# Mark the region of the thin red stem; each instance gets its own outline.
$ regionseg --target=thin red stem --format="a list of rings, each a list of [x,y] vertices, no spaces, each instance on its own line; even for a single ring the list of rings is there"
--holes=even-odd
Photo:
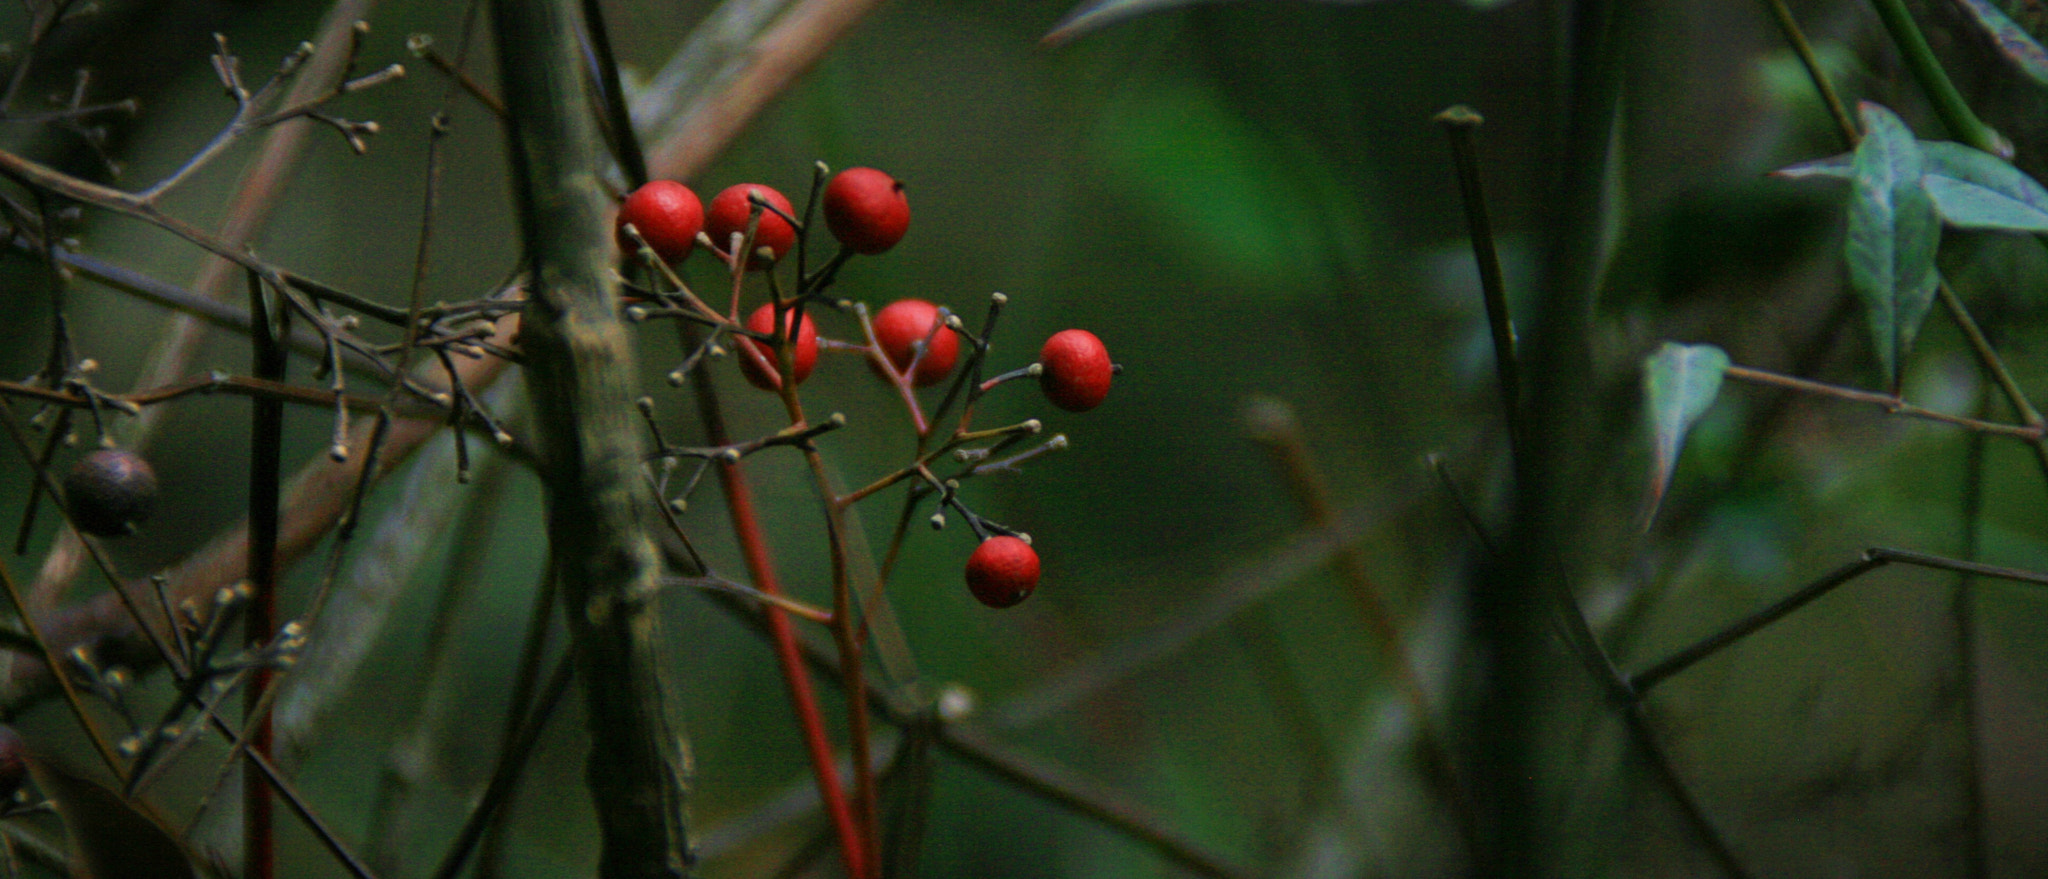
[[[276,626],[283,405],[279,399],[259,397],[253,401],[253,429],[248,501],[250,529],[246,572],[256,593],[244,612],[244,642],[254,651],[268,642]],[[245,879],[275,879],[271,788],[253,763],[271,756],[271,723],[261,700],[270,687],[273,669],[261,664],[252,673],[245,694],[245,731],[251,763],[243,768],[244,874]],[[281,298],[267,305],[264,287],[251,275],[250,292],[256,375],[279,382],[286,377],[287,355],[283,340],[289,337],[288,307]]]
[[[849,693],[865,692],[861,649],[864,632],[856,627],[847,567],[843,509],[832,501],[838,494],[815,447],[807,442],[801,447],[824,503],[827,519],[833,587],[833,608],[830,628],[841,657],[843,681]],[[865,700],[855,698],[848,701],[848,721],[855,795],[851,814],[856,823],[860,848],[867,853],[879,850],[878,794],[871,766],[870,724]],[[775,298],[775,352],[780,379],[778,390],[794,429],[808,424],[796,387],[793,358],[799,313],[786,309],[772,275],[768,276],[770,291]],[[848,866],[851,879],[874,879],[875,875]],[[863,866],[875,866],[872,857]]]
[[[837,774],[833,749],[827,738],[813,687],[804,665],[791,622],[784,611],[771,603],[763,608],[776,655],[789,690],[791,702],[804,737],[824,808],[839,840],[846,871],[852,878],[870,876],[868,853],[859,827]],[[780,596],[782,592],[741,466],[735,463],[720,466],[719,475],[735,533],[750,576],[759,592]],[[727,442],[723,435],[713,435],[708,439],[715,445]],[[717,433],[722,434],[722,422]]]

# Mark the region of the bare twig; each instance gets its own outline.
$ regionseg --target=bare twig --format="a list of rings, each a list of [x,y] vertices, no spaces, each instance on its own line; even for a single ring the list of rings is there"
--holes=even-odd
[[[244,248],[267,222],[279,195],[304,153],[310,132],[308,122],[286,122],[267,131],[258,155],[228,207],[227,218],[218,235],[223,243],[235,249]],[[320,28],[315,56],[308,62],[288,99],[300,101],[341,75],[347,42],[352,38],[352,23],[368,16],[375,0],[339,0],[326,16]],[[136,384],[140,387],[165,386],[191,371],[192,363],[205,339],[201,326],[191,318],[174,315],[161,330]],[[82,556],[75,538],[62,536],[47,556],[32,589],[31,606],[40,611],[55,605],[76,573]],[[233,260],[217,257],[206,260],[188,288],[199,296],[216,303],[227,300],[239,273]],[[129,431],[130,445],[145,449],[159,417],[147,412]]]

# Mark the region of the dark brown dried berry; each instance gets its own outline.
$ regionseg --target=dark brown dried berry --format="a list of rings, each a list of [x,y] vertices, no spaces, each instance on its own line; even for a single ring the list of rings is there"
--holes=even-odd
[[[142,457],[126,450],[102,449],[85,455],[72,467],[62,483],[72,521],[81,531],[104,537],[117,537],[132,533],[150,516],[158,491],[158,483],[152,468]]]

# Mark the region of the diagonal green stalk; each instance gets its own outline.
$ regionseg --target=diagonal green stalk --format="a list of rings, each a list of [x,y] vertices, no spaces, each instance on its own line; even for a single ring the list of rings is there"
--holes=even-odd
[[[1950,597],[1950,614],[1956,632],[1957,683],[1960,693],[1959,715],[1964,743],[1962,782],[1963,787],[1965,848],[1962,859],[1968,877],[1981,879],[1989,873],[1983,757],[1981,709],[1974,574],[1959,574]],[[1972,561],[1979,555],[1983,522],[1987,437],[1971,436],[1964,464],[1964,480],[1960,500],[1962,528],[1960,557]],[[1988,390],[1979,388],[1977,410],[1979,415],[1986,414],[1991,402]]]
[[[2013,145],[1976,116],[1941,66],[1928,42],[1902,0],[1872,0],[1872,4],[1902,57],[1948,129],[1958,140],[1978,150],[2008,158],[2013,155]]]
[[[602,152],[587,103],[575,0],[496,0],[493,19],[515,184],[531,280],[521,337],[541,448],[550,545],[559,565],[561,594],[578,678],[582,681],[591,744],[586,770],[603,842],[598,875],[610,879],[683,876],[691,863],[684,819],[687,759],[657,647],[658,621],[654,600],[660,591],[662,564],[653,536],[655,520],[639,463],[646,458],[632,403],[637,398],[631,342],[618,315],[618,294],[611,264],[607,199],[596,177]]]
[[[1522,381],[1511,315],[1506,298],[1505,285],[1481,182],[1474,134],[1483,123],[1483,117],[1469,106],[1455,105],[1439,113],[1434,120],[1445,130],[1450,144],[1480,281],[1495,357],[1495,367],[1511,448],[1520,445],[1516,437]]]

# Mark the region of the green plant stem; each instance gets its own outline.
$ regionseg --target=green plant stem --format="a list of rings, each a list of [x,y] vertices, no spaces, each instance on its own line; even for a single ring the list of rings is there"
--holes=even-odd
[[[1613,707],[1632,711],[1634,695],[1589,624],[1571,588],[1587,466],[1585,427],[1576,413],[1585,411],[1592,395],[1592,302],[1600,278],[1610,151],[1619,105],[1629,3],[1584,2],[1567,6],[1569,68],[1562,166],[1551,223],[1558,232],[1547,248],[1543,298],[1531,336],[1530,391],[1526,400],[1509,397],[1508,420],[1515,490],[1514,517],[1501,552],[1487,555],[1475,586],[1470,630],[1484,682],[1476,717],[1477,792],[1488,820],[1474,858],[1481,874],[1528,875],[1545,871],[1555,844],[1540,805],[1545,742],[1540,732],[1554,658],[1546,648],[1546,619]],[[1625,725],[1639,754],[1650,763],[1700,843],[1731,877],[1748,875],[1697,803],[1647,724],[1634,717]],[[1512,358],[1514,340],[1502,297],[1493,322],[1496,351]],[[1454,145],[1478,123],[1454,108],[1446,114]],[[1483,202],[1475,210],[1477,174],[1460,172],[1467,182],[1468,212],[1483,219]]]
[[[1871,0],[1873,6],[1902,57],[1948,129],[1958,140],[1978,150],[2007,158],[2013,155],[2013,145],[1976,116],[1941,66],[1903,0]]]
[[[582,17],[596,75],[602,88],[603,117],[616,160],[626,174],[630,190],[647,182],[647,168],[639,139],[634,132],[602,4],[597,0],[581,0]]]
[[[1543,716],[1559,661],[1549,640],[1550,622],[1562,621],[1574,656],[1587,661],[1598,652],[1570,591],[1584,469],[1584,417],[1591,398],[1591,315],[1602,230],[1602,205],[1621,79],[1620,17],[1629,4],[1590,0],[1564,6],[1566,58],[1560,169],[1545,222],[1554,232],[1545,249],[1544,286],[1525,347],[1528,383],[1510,428],[1516,435],[1513,514],[1499,554],[1483,559],[1472,587],[1469,632],[1480,682],[1474,719],[1474,788],[1484,821],[1474,864],[1479,875],[1532,876],[1547,873],[1555,840],[1540,791],[1549,772],[1543,757]]]
[[[587,777],[603,842],[598,874],[606,879],[646,879],[686,875],[691,861],[684,818],[688,748],[675,725],[659,644],[655,598],[661,590],[662,563],[653,538],[655,521],[640,465],[646,453],[634,419],[635,382],[631,341],[618,315],[618,296],[610,259],[609,203],[595,176],[601,154],[588,112],[574,0],[496,0],[493,17],[514,177],[531,280],[521,336],[543,461],[550,546],[559,566],[562,599],[583,692],[590,738]]]
[[[2048,477],[2048,422],[2030,401],[1986,335],[1945,278],[1937,285],[1937,294],[1945,309],[1963,333],[1968,344],[1977,357],[1981,368],[1989,374],[2025,424],[2036,433],[2031,443],[2036,461],[2044,475]]]
[[[1857,126],[1846,105],[1827,77],[1818,57],[1797,22],[1785,0],[1765,0],[1765,4],[1770,11],[1781,32],[1807,72],[1809,79],[1815,86],[1823,105],[1848,144],[1852,146],[1858,138]]]
[[[1520,419],[1517,415],[1521,391],[1519,360],[1516,350],[1515,334],[1507,301],[1504,281],[1482,187],[1474,135],[1483,123],[1481,115],[1466,105],[1455,105],[1439,113],[1434,119],[1445,131],[1450,144],[1477,268],[1495,356],[1496,374],[1511,446],[1520,445],[1515,436]]]
[[[1701,835],[1703,846],[1726,876],[1745,877],[1750,874],[1737,859],[1721,834],[1680,775],[1651,725],[1644,706],[1639,699],[1627,703],[1621,708],[1622,717],[1632,740],[1643,753],[1644,758],[1693,828]]]
[[[1724,648],[1767,626],[1855,578],[1886,564],[1885,560],[1867,557],[1857,562],[1845,565],[1772,604],[1750,614],[1721,630],[1629,677],[1631,688],[1642,698],[1664,681]]]
[[[1646,696],[1649,690],[1704,659],[1762,629],[1855,578],[1889,564],[1902,564],[2048,587],[2048,574],[1943,557],[1905,550],[1878,547],[1867,550],[1859,561],[1842,566],[1774,603],[1745,616],[1716,632],[1629,677],[1631,687],[1638,697]]]
[[[1973,574],[1963,573],[1958,576],[1950,600],[1950,613],[1956,632],[1957,677],[1960,696],[1959,714],[1964,744],[1962,775],[1965,835],[1963,862],[1969,879],[1983,879],[1989,872],[1984,791],[1977,648],[1978,642]],[[1960,501],[1962,525],[1960,556],[1973,561],[1979,553],[1983,508],[1983,485],[1986,472],[1986,442],[1983,436],[1970,437],[1964,465],[1964,483]],[[1990,395],[1980,388],[1978,408],[1980,415],[1989,407]]]

